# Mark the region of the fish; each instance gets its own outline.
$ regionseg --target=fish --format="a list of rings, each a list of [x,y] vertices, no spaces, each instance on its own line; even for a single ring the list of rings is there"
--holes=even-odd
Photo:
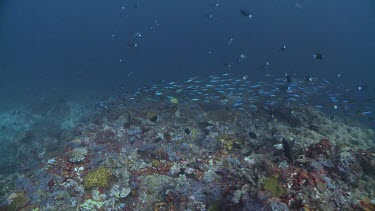
[[[228,63],[224,63],[224,66],[228,68],[231,68],[232,66],[232,65]]]
[[[357,90],[359,91],[363,91],[367,89],[368,87],[368,85],[365,84],[357,86]]]
[[[239,55],[239,58],[244,59],[248,58],[247,57],[246,55],[242,53],[242,54]]]
[[[313,58],[317,60],[322,60],[323,59],[323,55],[320,53],[313,53]]]
[[[231,37],[228,41],[227,44],[228,46],[232,44],[234,39],[234,38]]]
[[[240,9],[240,13],[244,16],[249,18],[249,19],[253,18],[253,16],[249,11],[244,9]]]
[[[209,13],[208,12],[205,16],[206,18],[211,19],[213,18],[213,14]]]
[[[137,48],[138,46],[138,44],[136,43],[129,43],[128,46],[130,47]]]
[[[292,83],[292,76],[290,74],[286,73],[285,75],[286,79],[289,84]]]
[[[313,79],[311,78],[313,77],[307,76],[305,78],[305,82],[312,82]]]
[[[291,108],[307,105],[323,111],[329,111],[334,112],[335,116],[339,113],[354,115],[365,119],[375,118],[374,112],[375,110],[375,98],[360,98],[356,99],[356,93],[358,93],[355,88],[351,88],[349,92],[344,89],[337,89],[334,83],[325,78],[321,79],[309,75],[301,78],[295,73],[286,73],[282,78],[274,74],[267,74],[267,77],[262,81],[255,81],[249,80],[249,75],[237,75],[233,73],[224,73],[211,75],[207,77],[196,76],[180,81],[163,81],[143,88],[138,90],[129,96],[133,103],[142,99],[154,102],[163,101],[166,103],[182,105],[189,103],[202,103],[218,105],[243,111],[254,111],[260,109],[272,109],[279,106],[287,106]]]
[[[220,4],[216,2],[217,3],[210,3],[209,6],[212,7],[219,7],[220,5]]]
[[[364,111],[366,112],[361,112],[362,115],[368,115],[372,114],[372,111]]]

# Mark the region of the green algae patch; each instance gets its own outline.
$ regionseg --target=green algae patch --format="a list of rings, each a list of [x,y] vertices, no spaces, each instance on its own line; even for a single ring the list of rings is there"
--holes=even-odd
[[[265,178],[263,182],[264,186],[263,188],[271,193],[273,197],[281,197],[285,192],[285,188],[280,184],[275,176],[270,177],[266,178]]]
[[[17,193],[16,197],[12,199],[10,204],[6,206],[2,207],[0,207],[0,210],[11,211],[15,211],[20,209],[26,206],[30,201],[30,197],[26,196],[26,194],[24,193]]]
[[[218,201],[213,201],[209,206],[208,211],[219,211],[223,210],[223,205],[221,200],[216,200]]]
[[[163,162],[162,162],[159,160],[155,159],[151,161],[152,167],[157,168],[161,166],[162,164],[163,166]]]
[[[110,179],[111,173],[107,168],[103,167],[98,167],[100,168],[95,169],[88,173],[84,179],[84,186],[86,189],[90,189],[94,187],[99,187],[108,188],[109,186]]]

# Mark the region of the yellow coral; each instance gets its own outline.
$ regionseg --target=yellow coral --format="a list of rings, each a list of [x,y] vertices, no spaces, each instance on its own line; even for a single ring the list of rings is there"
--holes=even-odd
[[[151,118],[156,115],[154,112],[151,112],[147,111],[146,113],[145,111],[146,118]]]
[[[88,189],[89,189],[93,187],[102,187],[106,188],[109,186],[109,182],[111,174],[111,172],[107,169],[104,167],[100,167],[88,173],[84,179],[84,187]]]
[[[179,99],[174,97],[170,99],[170,102],[174,104],[178,104],[179,103]]]

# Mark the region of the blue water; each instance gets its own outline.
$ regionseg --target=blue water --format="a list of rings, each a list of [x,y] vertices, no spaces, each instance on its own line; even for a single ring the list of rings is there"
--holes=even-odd
[[[366,94],[374,97],[375,43],[375,3],[370,0],[336,0],[296,1],[252,0],[212,1],[200,0],[178,1],[154,0],[126,1],[68,0],[64,1],[30,0],[2,0],[0,4],[0,80],[1,108],[25,101],[36,101],[49,95],[68,93],[72,95],[108,95],[120,93],[162,80],[182,80],[195,75],[207,76],[218,73],[231,72],[248,75],[253,79],[268,73],[282,75],[286,72],[295,72],[301,75],[316,76],[334,81],[338,73],[342,74],[343,83],[349,87],[358,84],[368,84],[372,91]],[[240,9],[247,9],[255,16],[250,20],[239,13]],[[322,53],[325,57],[320,61],[311,59],[314,52]],[[237,65],[236,61],[242,52],[248,58]],[[260,68],[267,60],[271,66],[267,69]],[[277,50],[283,45],[287,46],[286,51],[281,53]],[[130,43],[138,43],[138,48],[129,47]],[[227,68],[224,63],[232,64],[232,68]],[[232,44],[228,45],[230,38],[234,38]],[[136,37],[137,32],[143,36]]]

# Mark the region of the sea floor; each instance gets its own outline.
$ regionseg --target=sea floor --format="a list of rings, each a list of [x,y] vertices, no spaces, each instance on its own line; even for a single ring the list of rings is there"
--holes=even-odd
[[[86,105],[67,100],[56,101],[52,106],[14,109],[0,114],[1,138],[0,210],[201,210],[375,210],[375,145],[374,132],[349,119],[339,118],[333,119],[313,107],[307,106],[296,107],[280,106],[271,113],[266,109],[259,109],[255,112],[196,102],[183,102],[141,101],[134,104],[126,98],[119,98]]]

